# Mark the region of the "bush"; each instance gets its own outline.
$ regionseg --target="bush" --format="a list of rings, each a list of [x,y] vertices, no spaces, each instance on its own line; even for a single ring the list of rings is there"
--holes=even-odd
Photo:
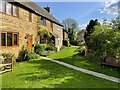
[[[38,54],[34,53],[30,53],[28,54],[29,60],[34,59],[38,59],[40,56]]]
[[[45,50],[48,51],[57,51],[57,48],[53,46],[47,46]]]
[[[68,40],[63,40],[63,45],[69,47],[69,45],[70,45]]]
[[[56,47],[44,44],[37,44],[34,49],[35,53],[41,55],[41,56],[45,56],[49,55],[51,51],[54,52],[58,51],[57,50],[57,48]]]
[[[2,53],[3,58],[14,58],[14,54],[8,53]]]
[[[79,44],[77,40],[73,40],[75,41],[70,41],[70,44],[73,45],[78,46],[78,44]]]
[[[71,47],[71,44],[69,44],[69,47]]]
[[[16,62],[26,61],[29,60],[28,53],[29,55],[29,50],[23,46],[21,52],[20,50],[17,60],[16,58]]]
[[[85,50],[79,50],[79,55],[81,56],[85,56]]]
[[[120,58],[120,45],[119,47],[120,43],[120,33],[117,29],[115,30],[110,29],[106,29],[104,30],[96,30],[91,34],[93,35],[90,35],[88,39],[89,39],[87,43],[87,44],[91,50],[93,55],[95,55],[93,56],[99,59],[99,60],[103,60],[104,58],[108,56],[113,57]]]
[[[62,46],[61,49],[61,50],[65,48],[66,48],[66,46]]]
[[[40,55],[44,55],[44,52],[47,46],[46,44],[37,44],[34,49],[35,53]]]

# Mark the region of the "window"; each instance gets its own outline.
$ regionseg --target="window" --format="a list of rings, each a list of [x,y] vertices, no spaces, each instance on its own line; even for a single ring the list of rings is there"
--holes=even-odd
[[[57,26],[57,30],[60,31],[60,26]]]
[[[32,19],[32,14],[33,13],[29,12],[29,20],[31,23]]]
[[[53,22],[51,22],[51,27],[53,31]]]
[[[1,36],[1,44],[2,46],[6,46],[6,33],[2,33]]]
[[[10,15],[17,16],[18,16],[18,10],[17,6],[14,5],[10,3],[0,0],[0,11]]]
[[[42,18],[41,17],[41,22],[43,26],[46,26],[46,19]]]
[[[10,3],[6,3],[6,13],[11,15],[12,13],[12,5]]]
[[[2,33],[1,36],[1,45],[4,46],[14,46],[18,45],[18,33]]]
[[[14,35],[14,45],[18,45],[18,37],[17,36],[19,35],[15,34]]]
[[[17,16],[17,7],[15,6],[13,6],[13,16]]]
[[[5,1],[0,0],[0,10],[1,12],[5,12]]]
[[[7,36],[7,46],[12,46],[12,33],[8,33]]]

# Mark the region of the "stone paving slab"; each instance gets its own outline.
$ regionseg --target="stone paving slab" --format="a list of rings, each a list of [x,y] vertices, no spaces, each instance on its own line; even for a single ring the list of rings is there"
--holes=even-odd
[[[77,67],[63,62],[55,60],[49,58],[43,57],[40,58],[44,59],[49,60],[49,61],[57,63],[61,65],[63,65],[67,67],[81,72],[95,76],[101,78],[111,81],[118,83],[120,83],[120,78],[118,78],[110,76],[100,73],[89,70]]]

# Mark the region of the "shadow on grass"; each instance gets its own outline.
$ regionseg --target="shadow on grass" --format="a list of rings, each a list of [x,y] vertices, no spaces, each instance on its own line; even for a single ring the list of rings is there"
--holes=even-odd
[[[16,76],[21,77],[21,80],[28,82],[29,82],[30,87],[48,88],[102,88],[106,87],[113,88],[111,87],[117,88],[117,84],[112,82],[107,81],[93,76],[89,75],[79,72],[76,71],[65,67],[61,65],[54,63],[51,62],[46,60],[36,60],[27,62],[30,66],[30,71],[22,73],[20,73]],[[102,85],[105,84],[106,86]],[[103,82],[105,83],[100,83]],[[97,84],[98,83],[100,84]],[[114,86],[111,86],[112,85]]]
[[[64,85],[64,83],[68,82],[68,80],[72,79],[73,77],[73,73],[68,73],[67,68],[64,68],[64,67],[57,64],[55,64],[45,60],[36,60],[34,61],[30,61],[27,63],[35,65],[30,68],[35,68],[36,71],[27,72],[22,74],[16,75],[19,76],[25,77],[20,79],[24,79],[24,81],[33,82],[37,82],[39,85],[41,82],[41,86],[39,87],[49,88],[56,87],[58,88],[60,84],[63,85]],[[67,83],[69,84],[71,82]]]
[[[74,54],[72,56],[68,57],[64,56],[64,58],[61,56],[60,56],[53,58],[59,61],[65,62],[69,64],[77,66],[81,68],[83,68],[94,71],[108,75],[113,76],[119,78],[120,78],[120,74],[119,70],[120,70],[119,68],[103,67],[101,67],[101,65],[100,61],[96,61],[84,56],[80,56],[78,53],[78,52],[77,48],[75,51],[74,49]],[[50,56],[49,57],[50,59]]]

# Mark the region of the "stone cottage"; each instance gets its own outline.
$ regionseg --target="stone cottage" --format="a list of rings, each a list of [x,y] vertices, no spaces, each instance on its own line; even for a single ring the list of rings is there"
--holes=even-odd
[[[40,7],[40,6],[33,2],[19,2],[16,0],[11,0],[15,2],[9,2],[2,0],[0,0],[0,48],[1,52],[12,53],[16,55],[16,57],[23,46],[24,45],[25,45],[29,48],[28,49],[32,50],[32,45],[37,43],[37,42],[41,43],[42,42],[37,40],[41,40],[37,38],[37,23],[39,19],[41,21],[41,25],[45,26],[49,31],[54,38],[55,41],[54,44],[57,48],[61,48],[62,44],[63,36],[63,27],[55,17],[51,14],[50,13],[50,8],[45,8],[45,9]]]

